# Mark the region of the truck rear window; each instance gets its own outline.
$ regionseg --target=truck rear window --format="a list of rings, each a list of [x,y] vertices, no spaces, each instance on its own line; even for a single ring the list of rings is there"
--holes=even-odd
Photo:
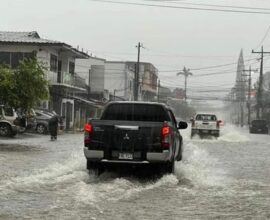
[[[101,118],[103,120],[113,120],[134,121],[150,121],[159,122],[170,121],[169,117],[166,111],[163,107],[158,105],[142,104],[112,104],[107,107],[103,114]]]
[[[215,115],[202,114],[198,114],[200,115],[197,115],[195,120],[210,121],[216,121],[217,119]]]
[[[257,126],[259,127],[264,126],[268,125],[267,124],[266,120],[253,120],[252,122],[252,126],[258,127]]]

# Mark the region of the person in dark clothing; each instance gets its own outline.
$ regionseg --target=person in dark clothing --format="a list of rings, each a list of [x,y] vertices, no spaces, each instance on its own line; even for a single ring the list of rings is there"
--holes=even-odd
[[[54,116],[50,118],[49,123],[49,131],[51,136],[51,140],[56,140],[57,138],[57,134],[59,119],[58,115],[54,115]]]

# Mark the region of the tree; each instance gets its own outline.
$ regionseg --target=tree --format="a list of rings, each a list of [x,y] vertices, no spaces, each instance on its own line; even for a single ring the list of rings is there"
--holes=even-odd
[[[15,100],[17,100],[17,96],[11,91],[13,91],[15,87],[14,78],[14,71],[13,71],[7,66],[0,66],[0,104],[10,105],[11,106],[13,105]]]
[[[35,59],[26,59],[21,61],[17,69],[12,69],[8,67],[0,67],[0,99],[3,103],[13,107],[17,109],[20,108],[24,111],[30,110],[32,108],[41,101],[47,100],[49,96],[48,86],[48,82],[45,78],[45,72],[46,68],[40,63]]]
[[[48,99],[49,95],[48,86],[48,82],[45,78],[45,67],[35,59],[27,59],[20,63],[18,69],[14,73],[14,78],[16,87],[16,91],[13,93],[17,93],[18,101],[14,107],[19,107],[24,110],[28,110],[34,106],[41,101]]]

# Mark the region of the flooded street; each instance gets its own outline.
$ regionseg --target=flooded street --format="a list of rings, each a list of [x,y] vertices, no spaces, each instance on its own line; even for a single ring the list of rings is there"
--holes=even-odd
[[[183,161],[177,162],[175,175],[166,175],[156,180],[136,178],[131,176],[125,177],[119,177],[117,173],[105,173],[98,177],[88,173],[85,167],[86,162],[83,153],[83,134],[62,134],[56,142],[50,142],[48,136],[41,136],[30,134],[12,139],[0,139],[0,219],[270,219],[270,135],[249,134],[247,130],[229,126],[223,128],[219,139],[200,139],[196,137],[190,140],[190,128],[182,132],[184,140],[184,156]]]

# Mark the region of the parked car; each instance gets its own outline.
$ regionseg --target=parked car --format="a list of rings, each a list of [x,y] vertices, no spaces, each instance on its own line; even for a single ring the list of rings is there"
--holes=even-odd
[[[48,125],[50,118],[57,114],[54,112],[50,112],[45,110],[41,110],[35,109],[36,118],[37,122],[36,128],[36,132],[40,134],[44,134],[48,133],[49,129]],[[62,130],[64,129],[64,122],[63,117],[60,117],[59,124],[59,129]]]
[[[37,121],[36,132],[40,134],[46,134],[48,131],[48,125],[49,119],[53,116],[49,114],[44,111],[40,110],[35,110],[36,118]]]
[[[219,137],[220,133],[220,126],[221,120],[218,120],[216,115],[214,114],[208,114],[204,113],[206,114],[197,114],[194,119],[191,119],[192,124],[191,131],[191,138],[196,134],[198,134],[200,136],[207,135],[211,135],[217,137]]]
[[[256,133],[267,134],[269,133],[269,129],[267,123],[267,121],[263,119],[254,119],[256,120],[252,120],[249,128],[250,133]]]
[[[18,117],[14,109],[10,107],[2,105],[0,105],[0,136],[9,137],[15,136],[16,135],[18,130],[18,126],[16,125],[16,121]]]
[[[183,129],[187,128],[187,123],[182,121],[177,123],[173,112],[167,105],[159,103],[133,102],[110,102],[105,108],[100,119],[92,119],[85,125],[84,148],[84,152],[87,162],[87,169],[98,171],[98,173],[114,164],[120,164],[136,166],[146,166],[150,164],[166,172],[170,173],[174,172],[174,167],[175,161],[180,161],[182,158],[182,137],[178,129]]]

